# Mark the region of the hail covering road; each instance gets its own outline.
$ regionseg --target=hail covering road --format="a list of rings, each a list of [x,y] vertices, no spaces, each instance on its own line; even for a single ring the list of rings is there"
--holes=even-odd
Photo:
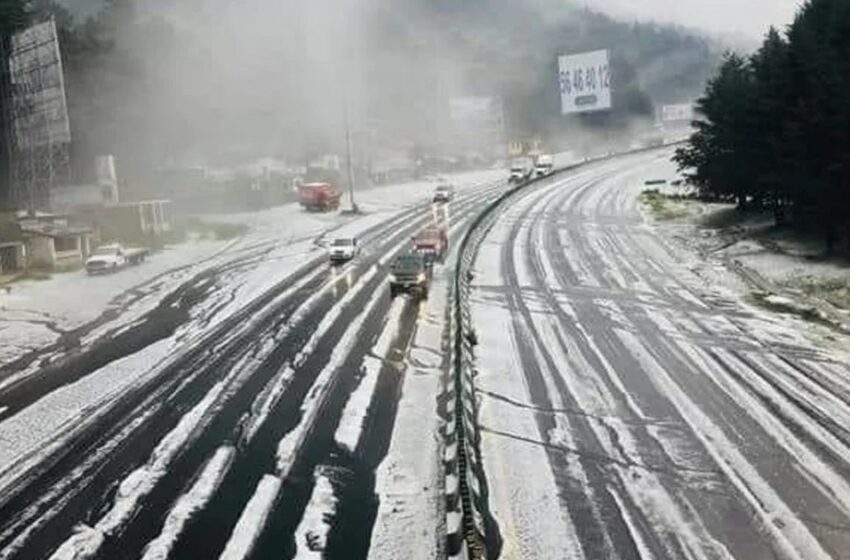
[[[37,425],[13,427],[28,409],[79,387],[113,368],[120,377],[138,376],[119,393],[60,426],[40,447],[0,467],[0,558],[146,558],[365,558],[370,551],[390,558],[379,536],[394,533],[382,528],[370,543],[376,518],[387,519],[380,507],[384,485],[401,501],[405,493],[382,480],[380,465],[396,445],[394,427],[398,415],[410,426],[410,411],[398,410],[407,372],[440,380],[442,361],[409,364],[408,353],[441,354],[442,331],[438,328],[431,348],[412,348],[425,316],[439,326],[447,303],[440,292],[421,304],[404,296],[390,300],[387,275],[392,256],[411,249],[411,237],[434,219],[449,221],[451,239],[457,239],[473,217],[505,188],[505,179],[472,181],[460,186],[452,204],[433,207],[428,186],[418,192],[418,200],[386,218],[339,222],[347,233],[359,222],[362,255],[344,266],[331,267],[320,244],[334,235],[330,229],[317,237],[298,267],[268,265],[281,239],[266,238],[227,256],[178,287],[144,315],[102,335],[69,356],[61,357],[19,380],[10,375],[0,390],[0,440],[38,429]],[[433,417],[416,422],[428,432],[437,433],[437,382],[429,393],[405,395]],[[259,284],[266,288],[241,301],[235,288],[259,268],[269,271]],[[432,518],[439,518],[440,486],[430,483]],[[436,266],[436,285],[445,289],[449,266]],[[435,523],[426,543],[438,549],[438,528]],[[146,353],[164,353],[165,357],[146,363]],[[413,500],[425,500],[420,480]],[[434,451],[432,471],[438,472],[439,454]],[[393,465],[404,465],[404,457],[393,457]]]
[[[670,176],[669,153],[631,156],[591,166],[523,191],[508,203],[484,242],[476,262],[473,314],[479,341],[477,386],[484,466],[491,510],[499,526],[502,558],[801,559],[850,558],[850,371],[840,348],[820,347],[801,335],[804,323],[759,311],[706,275],[706,266],[640,217],[637,200],[644,183],[661,169]]]

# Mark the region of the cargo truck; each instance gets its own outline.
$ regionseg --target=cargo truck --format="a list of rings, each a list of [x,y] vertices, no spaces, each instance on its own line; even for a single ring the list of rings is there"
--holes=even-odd
[[[301,205],[305,210],[315,212],[336,211],[340,205],[341,193],[334,186],[329,183],[309,183],[302,185],[299,189],[299,201]]]

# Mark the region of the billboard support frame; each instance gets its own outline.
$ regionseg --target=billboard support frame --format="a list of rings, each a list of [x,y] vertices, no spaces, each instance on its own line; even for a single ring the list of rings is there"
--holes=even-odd
[[[4,62],[8,71],[7,126],[10,143],[10,200],[12,204],[31,212],[50,209],[51,192],[59,182],[71,180],[70,146],[71,138],[65,84],[64,70],[55,19],[52,15],[48,20],[33,25],[14,36],[10,41]],[[27,32],[32,35],[31,44],[25,43],[16,49],[15,37],[24,43]],[[55,83],[45,84],[45,78],[52,74]],[[48,26],[42,37],[38,37],[40,26]],[[52,89],[54,93],[52,99],[46,95]],[[62,127],[57,136],[56,126]]]

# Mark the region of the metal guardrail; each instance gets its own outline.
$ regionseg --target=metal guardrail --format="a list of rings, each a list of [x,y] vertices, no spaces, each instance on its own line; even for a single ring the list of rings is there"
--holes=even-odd
[[[526,182],[509,189],[486,207],[471,224],[459,246],[459,255],[452,285],[451,341],[452,347],[452,384],[446,404],[445,451],[447,548],[447,556],[452,559],[486,560],[496,555],[488,555],[488,543],[498,542],[498,535],[494,535],[495,522],[490,516],[487,505],[488,492],[480,455],[480,435],[477,422],[478,406],[474,388],[476,374],[474,349],[477,340],[471,314],[470,299],[473,265],[480,246],[496,219],[497,211],[506,200],[530,185],[576,167],[571,165],[545,177]]]
[[[501,544],[497,526],[488,509],[488,489],[480,454],[480,433],[478,429],[478,403],[474,386],[476,375],[474,348],[477,344],[477,337],[472,320],[470,302],[473,264],[483,240],[497,219],[498,211],[507,200],[531,185],[548,180],[560,174],[615,157],[661,149],[654,147],[607,155],[575,163],[556,170],[550,175],[525,182],[507,190],[495,200],[486,206],[470,225],[459,247],[459,256],[451,288],[450,338],[452,347],[452,376],[446,404],[445,446],[444,458],[446,503],[447,557],[453,560],[489,560],[497,557]]]

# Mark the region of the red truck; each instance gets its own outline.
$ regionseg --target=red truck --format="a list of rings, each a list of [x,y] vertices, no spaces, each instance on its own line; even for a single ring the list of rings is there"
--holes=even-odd
[[[427,263],[431,263],[435,260],[444,261],[445,255],[448,250],[448,237],[445,229],[438,226],[429,226],[421,231],[414,239],[414,251],[425,258]]]
[[[340,205],[341,193],[332,185],[328,183],[309,183],[301,186],[299,190],[299,200],[302,207],[308,211],[333,211],[338,209]]]

